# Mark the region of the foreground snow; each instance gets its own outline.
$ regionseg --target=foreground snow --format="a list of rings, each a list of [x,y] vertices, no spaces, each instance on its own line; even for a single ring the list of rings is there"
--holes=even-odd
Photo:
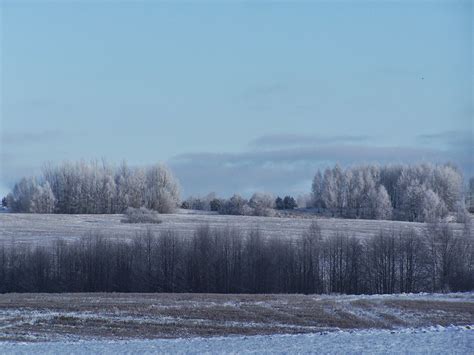
[[[394,353],[422,353],[465,354],[472,353],[474,346],[474,326],[453,326],[445,327],[437,326],[428,328],[414,329],[404,329],[395,331],[381,330],[328,332],[314,334],[229,337],[171,339],[116,341],[103,341],[99,340],[91,341],[67,342],[19,343],[0,343],[0,352],[4,354],[15,353],[15,354],[32,353],[38,354],[47,353],[87,354],[92,353],[110,354],[127,353],[257,353],[322,353],[326,354],[357,353],[371,354]]]

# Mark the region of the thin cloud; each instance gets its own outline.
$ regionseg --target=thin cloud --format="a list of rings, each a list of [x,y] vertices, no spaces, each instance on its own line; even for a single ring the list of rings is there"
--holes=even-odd
[[[194,194],[203,194],[214,191],[220,194],[229,195],[236,192],[249,194],[253,191],[263,190],[281,194],[289,193],[293,194],[308,193],[310,189],[310,183],[316,169],[330,166],[337,162],[345,166],[372,163],[381,164],[426,162],[441,163],[448,161],[452,161],[469,170],[469,165],[464,157],[457,156],[453,151],[444,151],[430,148],[404,147],[382,147],[352,144],[354,145],[327,145],[316,147],[294,147],[270,150],[260,150],[237,153],[198,153],[182,154],[174,157],[169,162],[185,189],[185,195]]]
[[[420,142],[424,144],[441,144],[446,145],[452,147],[464,149],[463,148],[473,149],[473,138],[474,132],[468,131],[451,130],[447,131],[429,134],[422,134],[417,137]]]
[[[261,136],[253,140],[249,144],[251,147],[260,148],[291,146],[313,146],[333,144],[350,144],[366,142],[372,139],[372,137],[365,135],[349,135],[327,136],[296,134],[276,134],[272,135],[267,135]]]
[[[442,152],[431,149],[408,147],[382,147],[358,145],[328,145],[330,146],[288,148],[262,151],[254,151],[238,153],[192,153],[177,155],[171,160],[177,163],[183,163],[200,161],[204,164],[217,163],[230,166],[259,165],[269,163],[277,164],[286,162],[291,163],[303,161],[315,162],[329,160],[343,163],[358,162],[370,162],[377,161],[381,162],[398,161],[409,161],[425,159],[432,159],[436,160]]]
[[[3,133],[2,138],[2,145],[16,145],[20,144],[22,145],[32,143],[40,143],[47,142],[58,139],[64,136],[64,132],[57,130],[46,130],[39,132],[25,132]]]

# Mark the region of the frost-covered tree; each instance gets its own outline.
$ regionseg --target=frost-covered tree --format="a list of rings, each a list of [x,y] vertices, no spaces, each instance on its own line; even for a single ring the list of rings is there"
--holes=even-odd
[[[42,185],[37,185],[36,189],[31,198],[30,213],[45,213],[49,214],[54,212],[55,198],[50,186],[48,182],[46,182]]]
[[[449,165],[443,165],[441,166],[437,166],[434,170],[432,178],[432,188],[438,195],[445,204],[447,209],[454,212],[457,208],[459,203],[462,199],[463,181],[461,173],[455,168]]]
[[[323,207],[322,196],[323,178],[321,172],[318,170],[315,175],[313,179],[312,186],[312,193],[313,207],[320,209]]]
[[[406,188],[402,196],[401,200],[400,209],[400,213],[403,214],[405,220],[412,221],[423,221],[423,211],[425,191],[426,187],[417,180],[412,180]]]
[[[391,203],[389,196],[384,186],[379,186],[378,189],[371,191],[371,198],[373,202],[372,209],[372,215],[374,219],[381,220],[387,220],[392,218],[393,209]]]
[[[147,186],[146,177],[146,173],[145,168],[138,168],[133,171],[132,177],[130,177],[128,193],[129,195],[129,206],[132,207],[137,208],[145,206],[145,197]]]
[[[347,209],[343,216],[350,218],[361,218],[361,210],[364,196],[363,195],[365,183],[362,168],[355,168],[353,169],[349,169],[346,171],[347,191]]]
[[[225,215],[244,215],[249,213],[250,208],[248,205],[248,201],[239,195],[235,193],[230,199],[224,200],[218,212]]]
[[[420,220],[426,222],[435,222],[445,217],[446,217],[448,211],[445,204],[437,194],[433,190],[425,188],[423,192],[421,211],[421,216]]]
[[[336,193],[336,206],[339,215],[343,215],[343,211],[346,206],[347,186],[345,178],[345,174],[339,164],[336,164],[333,170],[333,178],[335,183]]]
[[[14,187],[12,193],[9,194],[7,198],[9,207],[15,212],[36,213],[52,213],[54,210],[55,199],[48,182],[45,182],[39,185],[35,178],[22,178]]]
[[[299,194],[296,199],[296,203],[298,207],[303,208],[310,208],[314,207],[314,203],[313,194],[311,193],[309,194]]]
[[[326,169],[323,174],[318,170],[313,180],[312,192],[315,205],[320,205],[323,211],[329,212],[333,215],[351,218],[373,218],[376,213],[381,218],[380,212],[375,210],[375,206],[382,196],[379,187],[383,186],[386,191],[383,195],[384,205],[388,208],[387,196],[393,211],[392,218],[413,221],[422,221],[426,218],[442,218],[448,213],[457,215],[459,220],[464,220],[465,211],[462,186],[463,178],[459,170],[451,164],[438,165],[426,164],[413,165],[365,166],[354,167],[343,170],[337,165],[331,169]],[[428,200],[435,204],[430,206]]]
[[[253,213],[258,216],[273,216],[274,214],[275,200],[274,196],[268,193],[262,193],[256,192],[258,193],[254,193],[249,201],[249,206],[253,209]]]
[[[116,192],[117,193],[116,200],[116,207],[117,211],[125,211],[129,206],[132,207],[131,202],[131,197],[132,187],[131,181],[134,173],[132,169],[130,169],[124,160],[117,170],[115,174],[115,178]]]
[[[171,171],[162,165],[156,165],[147,169],[146,174],[146,184],[145,203],[145,207],[159,212],[160,213],[170,213],[174,212],[178,205],[180,197],[180,189],[176,179],[172,175]]]
[[[23,179],[17,183],[9,198],[13,211],[25,212],[48,213],[52,212],[61,213],[122,213],[129,207],[139,208],[143,206],[154,209],[161,213],[173,212],[179,201],[179,185],[171,173],[166,167],[159,165],[148,168],[129,168],[124,162],[118,169],[104,162],[93,161],[89,163],[82,161],[76,163],[66,162],[59,165],[48,164],[44,165],[42,177],[37,178]],[[50,211],[53,204],[54,211]]]
[[[389,195],[394,209],[398,209],[398,204],[400,200],[399,196],[400,192],[398,189],[398,182],[402,171],[406,168],[402,165],[388,165],[380,168],[380,177],[379,184],[385,187]]]
[[[468,193],[467,202],[467,207],[469,211],[469,212],[474,213],[474,177],[471,177],[469,181]]]
[[[370,170],[366,168],[362,170],[362,189],[359,196],[359,203],[360,209],[357,217],[368,219],[373,218],[374,214],[374,209],[375,205],[374,203],[377,199],[377,194],[376,183]]]
[[[321,198],[323,207],[327,210],[331,211],[331,214],[335,212],[338,206],[338,194],[337,187],[338,189],[337,183],[332,170],[328,168],[324,172],[322,185],[321,192]]]
[[[37,193],[38,186],[36,180],[33,178],[22,178],[19,182],[15,184],[13,189],[11,193],[7,196],[8,200],[8,204],[12,211],[17,212],[31,213],[31,204],[33,196]]]

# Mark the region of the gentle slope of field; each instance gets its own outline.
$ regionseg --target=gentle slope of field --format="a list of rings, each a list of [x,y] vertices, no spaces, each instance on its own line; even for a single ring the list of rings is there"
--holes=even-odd
[[[139,233],[149,229],[156,231],[165,230],[172,230],[184,235],[189,235],[202,225],[208,225],[212,227],[234,227],[243,232],[258,228],[265,236],[287,237],[289,238],[302,235],[314,219],[298,217],[291,218],[269,217],[235,216],[227,216],[208,214],[195,214],[183,213],[164,215],[159,216],[164,221],[160,224],[135,224],[121,223],[122,215],[53,215],[0,213],[0,241],[6,243],[17,242],[37,242],[46,243],[58,238],[73,240],[92,232],[99,232],[105,235],[126,238],[132,238]],[[324,235],[333,235],[337,233],[341,233],[362,238],[375,235],[382,230],[391,231],[397,231],[404,228],[412,228],[419,231],[424,229],[426,225],[422,223],[391,221],[361,220],[337,219],[322,218],[317,220]],[[459,224],[452,224],[455,229],[460,230],[463,226]]]
[[[434,294],[351,296],[291,295],[229,295],[207,294],[0,294],[0,341],[63,341],[105,339],[109,340],[223,336],[234,335],[258,335],[322,333],[344,330],[363,330],[376,329],[395,330],[433,326],[474,325],[474,293]]]

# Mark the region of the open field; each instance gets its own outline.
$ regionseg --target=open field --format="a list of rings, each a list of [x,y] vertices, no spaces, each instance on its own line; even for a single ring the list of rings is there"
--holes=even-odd
[[[104,235],[125,238],[133,238],[137,233],[150,229],[155,231],[171,229],[183,235],[191,235],[199,225],[208,225],[212,227],[235,227],[244,232],[254,229],[258,229],[266,236],[289,238],[302,235],[314,219],[303,217],[284,218],[278,217],[228,216],[210,214],[202,214],[182,213],[163,215],[159,216],[164,221],[160,224],[135,224],[121,223],[122,215],[86,215],[24,214],[0,213],[0,241],[20,243],[48,242],[58,238],[69,240],[73,240],[92,232],[100,232]],[[318,218],[318,222],[324,235],[333,235],[337,233],[343,233],[362,238],[372,236],[383,230],[389,231],[404,228],[413,228],[421,232],[427,225],[421,223],[391,221],[361,220]],[[452,223],[454,229],[461,230],[462,225]]]
[[[474,293],[448,294],[424,294],[353,296],[287,295],[229,295],[207,294],[6,294],[0,295],[0,341],[68,341],[100,339],[105,340],[203,337],[237,335],[241,336],[332,332],[342,330],[370,330],[376,329],[395,330],[435,326],[472,326],[474,322]]]
[[[69,341],[26,343],[6,343],[0,344],[0,350],[5,354],[88,354],[92,353],[109,354],[154,354],[158,353],[169,354],[221,354],[225,353],[238,354],[291,354],[295,353],[340,354],[447,354],[471,354],[474,344],[474,332],[471,327],[450,326],[445,328],[440,326],[417,329],[409,329],[397,331],[378,330],[358,331],[343,331],[324,333],[281,335],[247,336],[196,338],[108,341],[110,340],[97,340],[73,342]]]

